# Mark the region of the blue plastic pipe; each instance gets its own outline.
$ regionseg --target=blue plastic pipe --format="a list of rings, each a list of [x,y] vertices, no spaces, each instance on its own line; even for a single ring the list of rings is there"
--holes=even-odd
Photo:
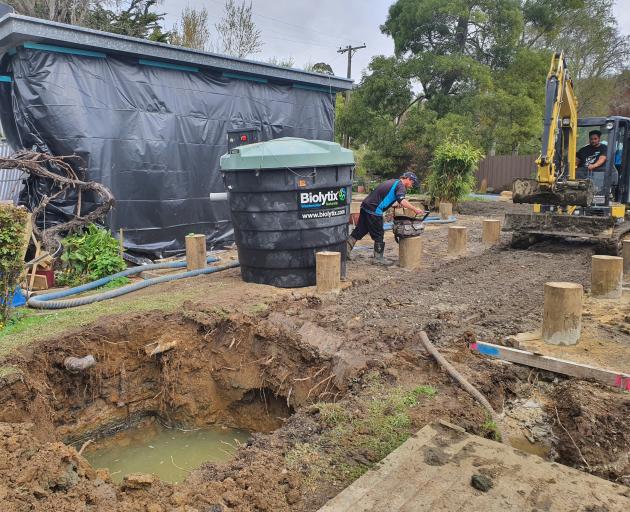
[[[425,218],[423,222],[425,223],[444,224],[456,222],[457,218],[453,214],[447,219],[443,219],[439,216],[430,216]],[[385,223],[383,227],[385,230],[392,229],[394,223]]]
[[[211,267],[149,279],[128,285],[101,293],[73,299],[63,300],[54,300],[85,292],[102,286],[115,279],[147,271],[169,268],[182,268],[186,266],[186,262],[168,262],[134,267],[83,285],[57,292],[31,297],[26,304],[30,307],[41,309],[61,309],[80,306],[113,298],[157,284],[195,276],[213,273],[240,266],[239,261],[216,267]],[[213,263],[219,261],[216,257],[208,257],[207,263]]]

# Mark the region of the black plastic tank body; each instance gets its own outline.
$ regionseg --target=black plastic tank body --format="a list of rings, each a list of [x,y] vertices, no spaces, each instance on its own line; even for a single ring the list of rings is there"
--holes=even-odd
[[[342,252],[342,275],[344,271],[354,163],[353,153],[333,142],[288,138],[284,138],[237,148],[220,159],[228,195],[242,275],[245,281],[287,288],[310,286],[315,284],[315,253],[322,251]]]

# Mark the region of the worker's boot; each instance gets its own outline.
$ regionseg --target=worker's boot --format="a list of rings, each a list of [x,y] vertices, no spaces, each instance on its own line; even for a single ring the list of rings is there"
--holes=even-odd
[[[390,265],[393,263],[384,257],[385,242],[374,242],[374,263],[381,265]]]
[[[351,236],[347,239],[347,244],[346,259],[349,260],[353,260],[353,258],[351,255],[353,248],[358,240]]]

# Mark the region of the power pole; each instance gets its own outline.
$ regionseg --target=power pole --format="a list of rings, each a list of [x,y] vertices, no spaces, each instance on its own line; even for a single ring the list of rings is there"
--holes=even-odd
[[[352,44],[342,48],[341,47],[336,51],[341,54],[347,53],[348,62],[347,65],[347,78],[351,80],[352,62],[352,58],[355,53],[360,49],[366,48],[365,42],[362,46],[353,47]],[[345,133],[343,136],[343,146],[347,148],[349,147],[349,138]],[[345,96],[346,105],[347,107],[350,97],[350,91],[346,91]]]
[[[346,53],[348,54],[347,74],[347,78],[351,78],[351,74],[352,58],[354,54],[355,54],[357,50],[366,48],[365,43],[361,46],[353,47],[351,44],[346,47],[342,48],[340,47],[337,52],[341,54]]]

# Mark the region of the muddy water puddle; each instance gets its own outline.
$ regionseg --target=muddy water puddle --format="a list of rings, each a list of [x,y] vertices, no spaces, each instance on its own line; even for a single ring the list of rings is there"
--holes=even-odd
[[[230,460],[234,455],[240,443],[244,443],[252,435],[248,431],[217,426],[194,430],[169,429],[155,423],[124,431],[90,445],[84,452],[84,456],[94,468],[107,468],[110,472],[113,481],[120,483],[126,474],[138,472],[154,474],[164,481],[172,483],[181,483],[190,472],[205,462],[221,463]]]

